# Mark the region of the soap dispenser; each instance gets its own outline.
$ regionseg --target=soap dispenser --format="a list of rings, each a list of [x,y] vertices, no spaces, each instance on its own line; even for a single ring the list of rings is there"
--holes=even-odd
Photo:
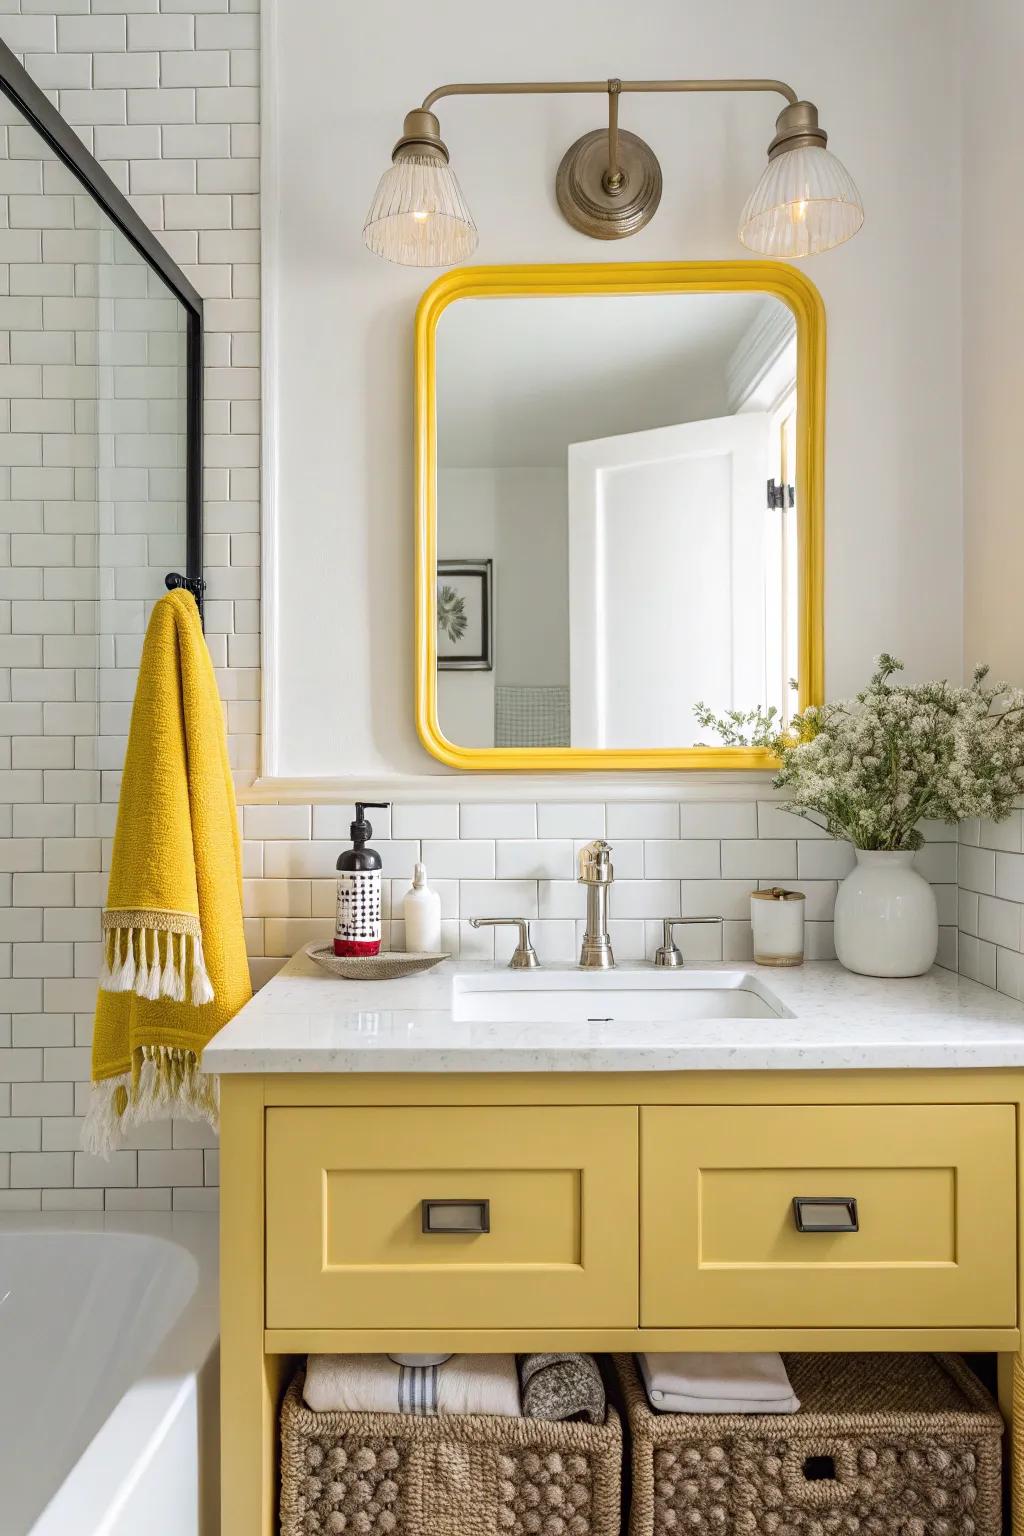
[[[379,954],[382,939],[381,902],[382,861],[379,852],[365,845],[373,830],[365,815],[367,808],[388,808],[389,803],[372,803],[356,802],[356,819],[349,825],[353,847],[343,852],[337,860],[337,901],[334,952],[336,956],[370,956]]]

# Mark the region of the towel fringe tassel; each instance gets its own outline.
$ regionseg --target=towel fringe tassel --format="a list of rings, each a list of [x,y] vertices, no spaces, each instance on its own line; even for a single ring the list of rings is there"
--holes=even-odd
[[[90,1102],[82,1132],[82,1147],[88,1152],[107,1158],[123,1144],[124,1139],[133,1127],[172,1115],[177,1119],[204,1120],[217,1130],[219,1113],[219,1098],[216,1078],[203,1072],[194,1052],[175,1047],[145,1046],[134,1051],[131,1071],[91,1084]]]
[[[116,993],[131,992],[148,1001],[157,1001],[161,996],[182,1003],[190,1001],[193,1006],[202,1006],[214,1001],[215,993],[206,968],[201,935],[142,928],[108,929],[104,937],[104,953],[99,979],[100,989]],[[164,937],[165,957],[161,968],[160,940]],[[153,961],[149,962],[150,937],[153,945]]]

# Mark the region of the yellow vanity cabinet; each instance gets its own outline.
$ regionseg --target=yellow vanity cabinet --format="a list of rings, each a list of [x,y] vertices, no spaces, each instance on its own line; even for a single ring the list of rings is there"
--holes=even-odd
[[[266,1317],[270,1328],[410,1328],[635,1326],[638,1308],[637,1111],[632,1107],[271,1108],[266,1113]]]
[[[898,1105],[645,1108],[641,1113],[642,1181],[641,1326],[854,1327],[1013,1325],[1016,1319],[1016,1123],[1012,1105]],[[793,1201],[837,1201],[835,1208],[819,1203],[814,1214],[826,1225],[851,1221],[840,1201],[854,1201],[851,1230],[800,1230]]]
[[[222,1536],[273,1536],[277,1528],[277,1417],[284,1386],[309,1351],[750,1350],[979,1350],[1000,1354],[1001,1399],[1009,1414],[1013,1381],[1024,1406],[1020,1343],[1019,1117],[1024,1109],[1024,1074],[1014,1071],[858,1071],[850,1072],[420,1073],[226,1074],[222,1079]],[[856,1199],[858,1231],[797,1231],[795,1197]]]

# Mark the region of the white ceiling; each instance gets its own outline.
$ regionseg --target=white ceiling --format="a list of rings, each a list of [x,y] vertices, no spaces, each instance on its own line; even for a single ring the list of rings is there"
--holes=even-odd
[[[726,369],[730,356],[765,307],[779,302],[759,293],[598,296],[461,300],[445,310],[438,324],[437,349],[439,465],[445,467],[565,466],[568,443],[726,414]]]

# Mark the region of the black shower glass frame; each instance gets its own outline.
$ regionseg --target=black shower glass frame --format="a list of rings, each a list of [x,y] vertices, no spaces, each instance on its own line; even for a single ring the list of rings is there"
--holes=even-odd
[[[168,588],[182,587],[192,592],[202,614],[204,586],[202,553],[203,533],[203,300],[126,198],[4,42],[0,41],[0,89],[112,221],[122,235],[174,294],[186,312],[186,572],[169,572],[165,579]]]

